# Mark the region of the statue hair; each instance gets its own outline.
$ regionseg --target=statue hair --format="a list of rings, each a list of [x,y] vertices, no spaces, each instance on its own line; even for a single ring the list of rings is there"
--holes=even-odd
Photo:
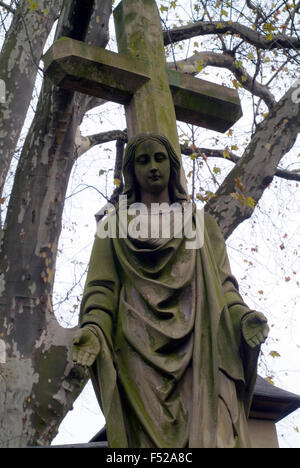
[[[124,191],[122,195],[126,195],[127,197],[128,206],[135,202],[139,201],[138,185],[135,176],[134,167],[135,153],[137,146],[148,140],[153,140],[161,144],[166,148],[170,161],[170,175],[169,194],[171,203],[177,202],[182,203],[188,200],[188,195],[181,184],[181,163],[179,158],[169,141],[165,136],[154,133],[141,133],[129,140],[125,152],[123,163]]]

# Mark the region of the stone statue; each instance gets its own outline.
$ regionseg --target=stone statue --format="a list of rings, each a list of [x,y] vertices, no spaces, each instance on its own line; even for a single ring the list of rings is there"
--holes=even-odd
[[[257,361],[260,348],[269,331],[264,314],[249,309],[239,294],[236,280],[231,273],[224,240],[216,222],[209,214],[204,214],[204,242],[201,248],[187,249],[184,236],[172,235],[168,238],[99,237],[95,237],[80,313],[80,327],[73,339],[73,358],[76,363],[89,366],[94,389],[105,417],[109,446],[113,448],[180,448],[251,447],[246,424],[256,377]],[[127,197],[128,211],[137,201],[149,207],[158,202],[183,206],[190,202],[180,180],[181,163],[165,136],[142,133],[128,142],[123,163],[124,193]],[[116,217],[120,216],[117,206]]]

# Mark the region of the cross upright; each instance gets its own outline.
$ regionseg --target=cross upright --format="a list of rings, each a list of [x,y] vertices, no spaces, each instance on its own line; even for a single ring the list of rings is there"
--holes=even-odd
[[[199,79],[168,68],[166,63],[162,29],[159,14],[155,0],[123,0],[114,11],[114,17],[118,48],[118,53],[113,52],[78,41],[67,38],[63,38],[55,42],[44,57],[45,72],[56,85],[122,104],[125,106],[128,137],[132,137],[141,132],[155,132],[167,136],[180,156],[176,119],[188,123],[222,132],[228,130],[242,115],[238,93],[234,90]]]

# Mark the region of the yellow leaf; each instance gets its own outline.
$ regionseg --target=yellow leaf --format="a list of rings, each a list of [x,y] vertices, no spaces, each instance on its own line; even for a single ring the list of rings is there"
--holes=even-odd
[[[246,190],[245,186],[240,178],[235,178],[234,180],[235,182],[235,186],[236,184],[237,188],[243,192]]]
[[[38,8],[38,3],[33,0],[29,0],[29,6],[32,11],[36,11]]]
[[[248,206],[253,209],[254,209],[255,205],[255,201],[252,197],[248,196],[250,197],[247,197],[246,204]]]
[[[191,159],[194,160],[198,157],[198,153],[192,153],[190,156]]]
[[[274,350],[272,351],[268,354],[274,358],[276,357],[280,357],[280,354],[276,351]]]
[[[233,84],[236,89],[241,88],[242,88],[242,84],[235,79],[233,80]]]
[[[267,23],[263,24],[263,29],[268,32],[271,33],[271,31],[272,31],[276,30],[275,26],[271,23]]]
[[[121,183],[120,179],[116,178],[114,180],[114,185],[117,185],[115,186],[120,187]]]
[[[200,59],[198,63],[197,70],[199,72],[201,72],[204,66],[204,60],[202,59]]]
[[[273,376],[269,377],[267,377],[264,379],[272,385],[275,385],[273,380],[272,379]]]

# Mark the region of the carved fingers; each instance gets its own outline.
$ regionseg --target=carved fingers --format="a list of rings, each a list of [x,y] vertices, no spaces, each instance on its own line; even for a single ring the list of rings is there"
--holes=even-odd
[[[78,330],[73,339],[72,354],[72,358],[75,363],[84,366],[91,366],[94,362],[96,358],[100,351],[100,345],[99,340],[95,333],[87,327]]]
[[[245,340],[248,345],[252,348],[260,345],[265,342],[269,332],[269,328],[266,317],[260,312],[253,311],[246,315],[242,320],[242,333]]]
[[[84,366],[90,366],[94,363],[96,356],[95,354],[90,353],[78,350],[76,353],[76,349],[73,353],[73,361],[78,364]]]

